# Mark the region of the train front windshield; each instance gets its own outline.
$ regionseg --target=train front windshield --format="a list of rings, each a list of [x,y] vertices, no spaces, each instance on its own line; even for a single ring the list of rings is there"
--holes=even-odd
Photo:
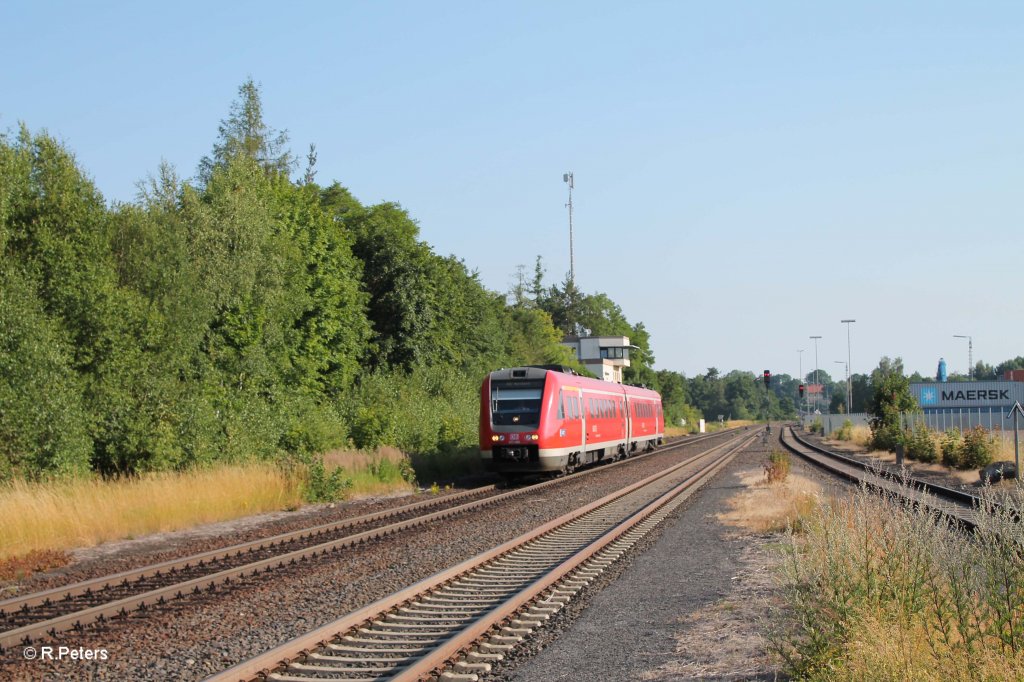
[[[492,382],[491,391],[491,416],[493,425],[518,426],[538,426],[540,422],[541,405],[544,381],[519,381],[499,382]]]

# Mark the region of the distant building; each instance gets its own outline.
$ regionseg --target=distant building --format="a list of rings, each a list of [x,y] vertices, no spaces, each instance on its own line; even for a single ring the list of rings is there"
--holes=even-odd
[[[628,337],[620,336],[592,337],[566,336],[561,344],[571,348],[577,360],[596,376],[606,381],[623,384],[622,368],[630,366],[629,354],[630,346]]]
[[[1006,381],[1020,382],[1024,382],[1024,369],[1016,369],[1012,370],[1008,370],[1004,372],[1003,379]]]

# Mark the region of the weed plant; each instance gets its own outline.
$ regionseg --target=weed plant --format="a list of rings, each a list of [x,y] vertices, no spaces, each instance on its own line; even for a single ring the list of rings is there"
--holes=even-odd
[[[787,452],[777,449],[773,449],[769,455],[768,459],[764,464],[764,468],[767,481],[769,484],[780,483],[784,482],[788,476],[790,471],[790,459]]]
[[[853,425],[851,420],[845,419],[841,428],[835,431],[832,435],[834,439],[842,441],[851,441],[853,438]]]
[[[996,509],[989,490],[983,494],[985,510],[976,533],[970,536],[953,529],[933,512],[895,497],[863,488],[848,499],[822,504],[799,534],[789,533],[781,575],[785,602],[769,635],[770,648],[782,661],[787,673],[804,680],[1024,680],[1024,528],[1014,520],[1022,511],[1020,491],[1006,507]]]

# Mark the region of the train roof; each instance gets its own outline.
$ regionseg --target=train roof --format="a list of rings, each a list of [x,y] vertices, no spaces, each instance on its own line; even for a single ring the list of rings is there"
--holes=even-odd
[[[581,376],[569,368],[559,365],[532,365],[528,366],[501,369],[490,372],[489,376],[491,380],[537,380],[545,379],[550,372],[558,378],[560,385],[569,383],[592,389],[609,390],[621,389],[624,394],[632,396],[640,396],[660,399],[660,394],[647,388],[609,382],[599,379]]]

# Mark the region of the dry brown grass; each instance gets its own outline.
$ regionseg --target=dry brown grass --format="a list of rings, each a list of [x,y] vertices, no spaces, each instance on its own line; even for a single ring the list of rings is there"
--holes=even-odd
[[[805,519],[812,514],[818,505],[821,491],[820,485],[798,474],[790,474],[783,483],[767,484],[762,470],[751,470],[741,474],[741,481],[747,490],[732,497],[729,502],[731,510],[718,517],[722,522],[732,526],[745,528],[759,533],[783,531],[790,527],[801,529]]]
[[[852,431],[851,442],[857,445],[865,448],[869,447],[871,440],[871,431],[869,427],[865,425],[852,426]]]
[[[155,474],[137,478],[108,481],[92,478],[61,482],[39,483],[13,482],[0,487],[0,559],[29,556],[32,551],[58,551],[153,533],[183,529],[204,523],[231,519],[266,511],[296,508],[301,502],[301,482],[286,475],[276,467],[264,463],[182,473]]]

